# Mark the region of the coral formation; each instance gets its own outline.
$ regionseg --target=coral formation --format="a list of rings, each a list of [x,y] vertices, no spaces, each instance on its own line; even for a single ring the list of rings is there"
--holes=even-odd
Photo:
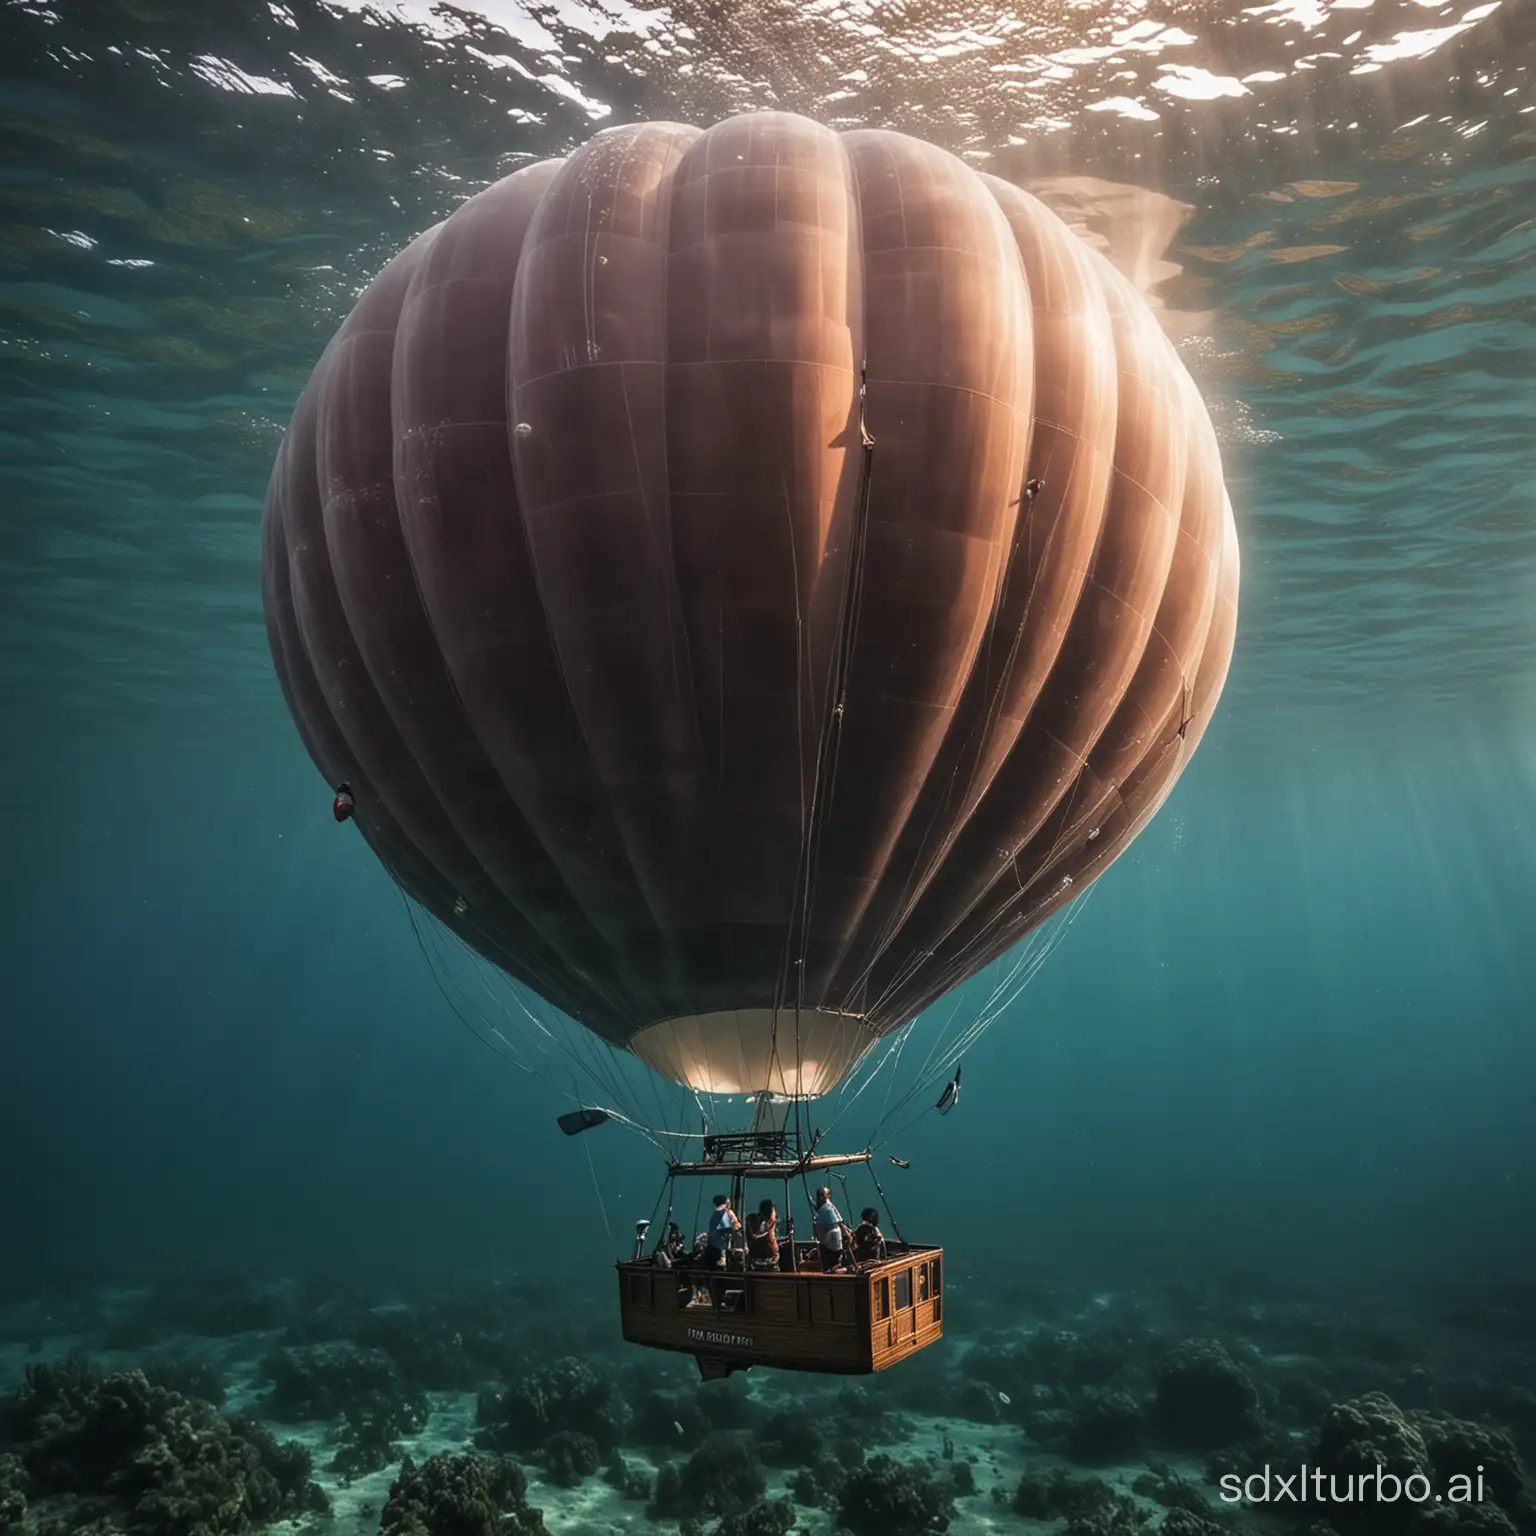
[[[581,1359],[566,1356],[542,1368],[529,1372],[503,1390],[481,1393],[478,1406],[476,1444],[493,1451],[535,1451],[559,1431],[585,1433],[604,1454],[620,1445],[630,1414],[612,1379]]]
[[[1185,1340],[1166,1353],[1154,1369],[1157,1426],[1169,1442],[1185,1450],[1208,1451],[1254,1435],[1262,1426],[1259,1393],[1248,1372],[1234,1360],[1223,1344],[1210,1340]]]
[[[431,1412],[425,1393],[405,1380],[391,1359],[379,1350],[332,1342],[327,1344],[284,1347],[267,1354],[260,1363],[260,1378],[270,1384],[265,1406],[270,1415],[282,1421],[341,1420],[335,1439],[338,1447],[327,1469],[341,1474],[344,1481],[385,1468],[400,1456],[397,1438],[418,1433],[427,1423]]]
[[[1016,1513],[1035,1520],[1070,1519],[1082,1518],[1113,1504],[1116,1497],[1113,1489],[1100,1478],[1077,1478],[1058,1468],[1047,1473],[1025,1472],[1016,1487],[1010,1504]]]
[[[1374,1475],[1379,1471],[1400,1479],[1429,1474],[1429,1454],[1422,1436],[1396,1404],[1380,1393],[1369,1393],[1349,1402],[1334,1405],[1322,1419],[1312,1459],[1326,1477],[1339,1480]]]
[[[398,1459],[401,1450],[395,1439],[397,1434],[410,1431],[399,1428],[393,1414],[388,1408],[373,1410],[363,1405],[352,1405],[346,1412],[343,1423],[336,1437],[337,1449],[326,1469],[340,1474],[344,1485],[357,1477],[381,1470]]]
[[[1159,1527],[1160,1536],[1223,1536],[1223,1525],[1207,1514],[1203,1515],[1183,1506],[1176,1506],[1168,1509]]]
[[[1023,1415],[1026,1432],[1036,1443],[1060,1451],[1073,1460],[1090,1465],[1125,1460],[1138,1452],[1146,1437],[1146,1422],[1141,1407],[1129,1393],[1122,1391],[1088,1390],[1072,1408],[1030,1410]]]
[[[309,1454],[298,1446],[279,1446],[263,1428],[246,1420],[226,1418],[206,1402],[151,1385],[139,1371],[101,1378],[88,1363],[76,1356],[59,1367],[30,1366],[23,1391],[5,1403],[1,1418],[6,1448],[21,1461],[33,1503],[52,1495],[73,1495],[88,1501],[96,1515],[130,1532],[156,1536],[234,1536],[278,1519],[328,1508],[323,1492],[309,1479]]]
[[[603,1470],[604,1480],[618,1491],[626,1501],[649,1503],[654,1493],[653,1478],[641,1468],[631,1465],[617,1452],[613,1452]]]
[[[574,1487],[597,1473],[602,1463],[601,1453],[595,1440],[585,1432],[566,1429],[557,1431],[544,1442],[540,1451],[540,1457],[548,1480],[560,1487]]]
[[[782,1468],[812,1467],[826,1452],[826,1440],[820,1419],[793,1410],[777,1412],[769,1417],[757,1435],[757,1441],[763,1461],[770,1466]]]
[[[926,1468],[877,1454],[851,1473],[841,1489],[837,1511],[839,1527],[855,1536],[915,1536],[946,1531],[953,1513],[950,1493]]]
[[[1197,1486],[1178,1474],[1166,1463],[1156,1459],[1149,1459],[1146,1471],[1135,1478],[1131,1486],[1134,1492],[1170,1510],[1182,1510],[1206,1520],[1211,1519],[1211,1507],[1207,1499]]]
[[[543,1512],[527,1504],[525,1475],[515,1461],[508,1457],[491,1458],[441,1453],[418,1465],[406,1456],[381,1515],[380,1536],[544,1536]]]
[[[197,1398],[221,1408],[226,1400],[226,1389],[219,1373],[209,1361],[183,1353],[152,1356],[140,1366],[147,1381],[153,1386],[164,1387],[187,1398]]]
[[[819,1458],[811,1465],[796,1472],[790,1483],[790,1488],[796,1503],[808,1508],[837,1509],[844,1486],[852,1472],[862,1461],[862,1451],[844,1462],[828,1456]]]
[[[1517,1536],[1517,1528],[1508,1515],[1495,1504],[1426,1505],[1414,1511],[1407,1522],[1408,1536]]]
[[[20,1457],[13,1453],[0,1453],[0,1534],[9,1531],[20,1524],[26,1513],[27,1503],[26,1497],[28,1482],[26,1471]]]
[[[284,1422],[336,1419],[355,1409],[372,1416],[387,1414],[397,1426],[396,1433],[409,1433],[425,1424],[429,1410],[424,1394],[406,1383],[392,1360],[380,1350],[360,1348],[347,1342],[280,1348],[263,1357],[260,1368],[261,1379],[271,1384],[264,1407],[269,1415]]]
[[[681,1466],[671,1462],[660,1467],[650,1512],[654,1517],[677,1519],[688,1515],[722,1517],[744,1514],[764,1498],[767,1487],[766,1473],[751,1446],[735,1434],[721,1433],[708,1437]]]
[[[785,1536],[794,1525],[795,1515],[794,1505],[786,1500],[762,1501],[749,1509],[722,1517],[708,1532],[708,1536]]]
[[[1434,1506],[1408,1499],[1369,1496],[1350,1505],[1340,1523],[1356,1523],[1381,1529],[1467,1532],[1500,1529],[1504,1523],[1536,1527],[1536,1515],[1526,1494],[1520,1457],[1511,1439],[1499,1429],[1435,1413],[1406,1411],[1383,1393],[1369,1393],[1332,1407],[1321,1422],[1311,1457],[1322,1475],[1343,1487],[1345,1478],[1370,1479],[1375,1490],[1378,1471],[1403,1481],[1419,1477],[1423,1487],[1438,1491]]]
[[[1525,1479],[1519,1453],[1509,1435],[1490,1425],[1473,1423],[1446,1415],[1420,1411],[1412,1416],[1427,1449],[1432,1475],[1438,1487],[1448,1487],[1453,1478],[1481,1479],[1487,1498],[1509,1512],[1519,1512],[1525,1503]]]

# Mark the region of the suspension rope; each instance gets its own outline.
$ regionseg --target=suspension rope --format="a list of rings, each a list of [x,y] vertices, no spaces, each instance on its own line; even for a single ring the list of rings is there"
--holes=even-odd
[[[808,803],[802,790],[802,830],[791,910],[775,988],[770,1026],[772,1059],[777,1059],[779,1018],[793,981],[795,1022],[795,1134],[797,1145],[803,1136],[802,1015],[805,1005],[806,974],[819,852],[835,781],[859,616],[861,612],[874,448],[866,417],[867,365],[861,365],[858,405],[861,459],[847,574],[840,596],[835,645],[828,680],[827,709],[820,732]],[[797,664],[797,719],[803,717],[803,671]]]
[[[991,675],[993,652],[998,640],[998,628],[1015,572],[1017,555],[1035,501],[1043,486],[1040,480],[1031,476],[1024,483],[1021,510],[1015,521],[1010,548],[995,591],[976,665],[982,675],[982,695],[988,702],[982,720],[970,738],[975,745],[963,790],[955,796],[962,760],[955,763],[943,795],[937,798],[900,899],[895,905],[867,959],[850,984],[850,992],[863,985],[904,928],[966,823],[962,820],[951,827],[930,856],[928,852],[935,828],[957,798],[962,804],[971,798],[983,758],[985,743],[990,739],[1010,680],[1016,668],[1035,591],[1032,585],[997,678]],[[1053,525],[1044,549],[1048,552],[1058,533]]]
[[[898,1241],[905,1246],[906,1242],[882,1185],[872,1163],[868,1166],[870,1174],[883,1208],[891,1224],[892,1230]]]
[[[432,926],[424,929],[414,901],[395,883],[414,937],[436,987],[452,1014],[474,1037],[503,1060],[549,1086],[577,1107],[601,1107],[615,1122],[636,1133],[665,1155],[660,1136],[679,1138],[680,1134],[648,1125],[617,1075],[617,1052],[576,1025],[574,1037],[567,1030],[558,1035],[525,998],[519,981],[494,967],[505,989],[499,993],[488,982],[489,963],[454,931],[432,919]],[[503,1014],[515,1009],[533,1029],[529,1042],[543,1052],[558,1051],[568,1069],[580,1070],[607,1104],[591,1106],[583,1100],[573,1074],[571,1092],[561,1088],[546,1071],[534,1064],[474,1002],[449,966],[438,942],[444,934],[456,945],[460,954],[469,961],[471,975]],[[658,1082],[647,1073],[649,1089],[661,1107]],[[530,991],[534,1003],[544,1001]]]
[[[973,1046],[997,1020],[1012,1007],[1061,944],[1086,903],[1087,892],[1058,916],[1060,920],[1034,946],[1025,945],[1003,980],[994,986],[986,1002],[954,1039],[936,1040],[914,1082],[886,1112],[871,1137],[871,1146],[888,1144],[919,1118],[933,1110],[933,1105],[922,1104],[893,1130],[886,1131],[886,1125],[930,1091],[944,1071],[953,1071],[952,1063]]]
[[[664,1179],[651,1208],[650,1226],[654,1227],[656,1223],[656,1215],[661,1206],[663,1196],[667,1197],[667,1211],[663,1222],[661,1236],[658,1247],[665,1243],[672,1216],[672,1197],[675,1181],[669,1173]]]
[[[590,1144],[584,1142],[583,1146],[605,1229],[610,1245],[614,1242],[612,1230],[609,1221],[601,1187],[591,1155]]]

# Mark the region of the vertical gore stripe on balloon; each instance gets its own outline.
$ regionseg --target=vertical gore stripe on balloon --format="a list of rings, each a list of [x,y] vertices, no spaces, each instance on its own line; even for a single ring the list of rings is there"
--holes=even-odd
[[[296,438],[304,457],[294,453],[283,520],[290,536],[290,588],[297,627],[334,721],[385,814],[362,823],[380,853],[405,861],[404,846],[414,847],[479,913],[478,922],[509,956],[531,936],[454,827],[438,794],[409,750],[392,712],[390,690],[409,685],[398,656],[383,651],[380,637],[402,618],[387,600],[404,577],[390,477],[389,355],[400,310],[411,276],[436,237],[435,229],[415,242],[381,273],[328,348],[305,399],[306,420]],[[515,971],[570,996],[569,977],[541,962],[534,942]],[[420,654],[422,628],[418,611],[415,640]]]
[[[795,903],[799,856],[811,812],[812,772],[824,717],[862,459],[856,403],[864,324],[859,235],[848,159],[836,135],[804,119],[762,113],[712,128],[690,148],[677,173],[672,204],[668,267],[666,404],[670,510],[679,595],[687,632],[708,797],[701,834],[710,859],[689,871],[693,924],[720,926],[705,963],[718,986],[733,963],[754,1002],[772,1002]]]
[[[940,949],[948,933],[964,928],[971,913],[987,906],[988,892],[1004,880],[1026,891],[1086,815],[1100,815],[1116,789],[1087,768],[1088,755],[1121,704],[1140,666],[1177,543],[1187,455],[1179,389],[1170,372],[1163,334],[1144,304],[1129,305],[1123,280],[1095,253],[1087,252],[1105,296],[1115,354],[1118,397],[1113,471],[1107,488],[1104,518],[1089,575],[1053,668],[1005,764],[903,931],[902,949],[908,957]],[[875,968],[869,989],[876,999],[900,986],[913,961],[895,958]],[[988,817],[988,802],[995,798],[1003,814]]]
[[[948,733],[990,624],[1019,514],[1032,411],[1031,327],[1025,278],[1016,245],[996,202],[973,172],[956,159],[928,145],[890,133],[851,133],[844,138],[856,173],[864,255],[868,426],[874,442],[849,685],[813,899],[814,953],[807,963],[809,993],[820,996],[852,940]]]
[[[594,792],[589,759],[561,679],[524,534],[512,464],[507,396],[508,342],[514,280],[529,224],[560,167],[548,162],[525,168],[463,204],[448,221],[414,280],[402,315],[393,382],[396,493],[414,580],[471,739],[461,744],[476,763],[461,804],[505,885],[539,914],[539,933],[597,996],[583,1008],[583,1022],[618,1040],[660,1003],[648,965],[650,949],[634,933],[649,920],[626,870],[614,868],[621,841]]]
[[[882,952],[902,942],[902,927],[969,821],[991,822],[990,835],[1000,842],[1020,817],[1017,805],[983,796],[1017,740],[1056,659],[1082,592],[1103,519],[1114,448],[1117,401],[1114,349],[1102,287],[1082,245],[1044,205],[1006,182],[981,178],[1007,219],[1023,264],[1031,315],[1033,424],[1025,473],[1033,488],[1024,496],[992,622],[974,663],[956,716],[859,933],[833,984],[832,997],[851,1007],[866,1002],[864,980]]]
[[[539,205],[523,248],[512,304],[508,379],[514,422],[513,455],[528,546],[556,655],[589,761],[585,782],[617,834],[610,853],[644,903],[649,962],[670,991],[687,993],[688,973],[675,937],[685,918],[686,872],[698,859],[690,845],[699,824],[701,752],[687,645],[675,589],[668,509],[664,380],[667,243],[673,176],[696,129],[645,124],[602,134],[566,161]]]

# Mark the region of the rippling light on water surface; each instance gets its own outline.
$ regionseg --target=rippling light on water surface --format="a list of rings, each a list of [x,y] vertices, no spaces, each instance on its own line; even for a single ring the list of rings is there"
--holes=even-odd
[[[11,609],[3,656],[7,691],[51,709],[202,708],[210,697],[268,686],[252,566],[265,472],[298,388],[328,335],[384,256],[495,176],[577,144],[601,126],[645,116],[706,122],[738,109],[772,107],[921,134],[1035,190],[1132,275],[1158,309],[1218,416],[1246,550],[1243,627],[1225,712],[1234,731],[1290,712],[1373,713],[1413,701],[1503,711],[1528,700],[1535,653],[1536,544],[1529,487],[1536,198],[1530,69],[1536,14],[1529,5],[1285,0],[1257,5],[830,3],[527,4],[368,0],[188,8],[137,0],[110,7],[6,0],[0,219],[1,496],[28,514],[6,518],[4,568]]]

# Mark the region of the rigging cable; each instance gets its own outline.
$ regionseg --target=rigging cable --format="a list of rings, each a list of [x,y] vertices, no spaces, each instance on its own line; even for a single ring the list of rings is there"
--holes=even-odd
[[[590,1142],[583,1142],[584,1148],[606,1233],[611,1247],[614,1241],[611,1226],[609,1222],[600,1182],[597,1176],[591,1154]]]
[[[899,1242],[905,1245],[906,1241],[877,1174],[875,1173],[873,1161],[867,1166],[882,1204],[890,1221],[893,1233]]]
[[[802,788],[802,832],[790,916],[775,989],[771,1019],[771,1056],[777,1060],[779,1019],[791,981],[791,957],[795,955],[795,1056],[794,1111],[796,1144],[804,1135],[801,1018],[805,1002],[806,972],[818,853],[835,779],[862,596],[875,440],[867,427],[867,359],[861,363],[857,416],[861,458],[846,576],[840,596],[835,645],[828,679],[827,710],[819,736],[808,805]],[[797,665],[797,719],[804,716],[802,669]],[[798,589],[795,595],[798,614],[800,602]]]
[[[568,1093],[525,1057],[494,1022],[486,1018],[470,998],[463,996],[463,1003],[476,1017],[473,1023],[449,991],[449,982],[463,995],[463,987],[452,974],[440,953],[435,959],[418,921],[415,903],[396,885],[418,946],[436,986],[453,1015],[484,1045],[503,1060],[552,1087],[578,1107],[599,1107],[619,1124],[636,1133],[665,1155],[665,1149],[657,1138],[691,1139],[682,1133],[654,1128],[644,1123],[634,1111],[639,1107],[630,1102],[617,1078],[608,1069],[614,1065],[611,1054],[608,1062],[587,1057],[576,1042],[563,1040],[523,1001],[514,978],[503,978],[512,991],[512,1000],[542,1038],[566,1057],[566,1065],[583,1071],[597,1090],[613,1104],[625,1104],[625,1110],[604,1105],[588,1106],[578,1093]],[[476,969],[477,980],[487,986],[479,967],[487,963],[450,929],[445,929]],[[612,1047],[588,1040],[587,1045],[615,1054]],[[506,1002],[486,987],[492,998],[506,1012]],[[438,921],[425,913],[434,924]]]
[[[993,986],[988,998],[970,1022],[953,1039],[936,1039],[912,1085],[884,1110],[869,1139],[871,1148],[889,1144],[923,1115],[932,1112],[933,1106],[924,1102],[891,1130],[889,1124],[927,1094],[944,1073],[953,1070],[952,1063],[976,1045],[989,1028],[1011,1008],[1055,952],[1085,906],[1088,890],[1055,917],[1054,926],[1044,933],[1037,944],[1025,943],[1003,980]],[[951,1024],[959,1007],[951,1015]]]

